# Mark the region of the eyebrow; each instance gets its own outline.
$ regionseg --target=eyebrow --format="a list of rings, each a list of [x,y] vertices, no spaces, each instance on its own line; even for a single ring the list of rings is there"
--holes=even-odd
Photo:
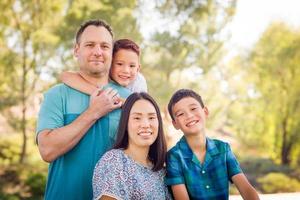
[[[102,44],[106,44],[110,46],[111,46],[113,45],[105,41],[98,42],[96,41],[86,41],[84,42],[83,43],[83,44],[94,43],[92,44],[98,43]]]
[[[178,111],[174,112],[174,115],[176,115],[183,110],[176,110]]]
[[[135,113],[132,113],[132,115],[142,115],[142,113],[137,112],[133,112]],[[156,112],[152,112],[154,113],[147,113],[147,115],[157,115]]]
[[[190,103],[192,104],[188,104],[187,107],[195,106],[199,106],[199,105],[195,103]],[[176,110],[178,111],[174,112],[174,115],[178,114],[177,113],[182,111],[182,109],[179,109],[181,110]]]

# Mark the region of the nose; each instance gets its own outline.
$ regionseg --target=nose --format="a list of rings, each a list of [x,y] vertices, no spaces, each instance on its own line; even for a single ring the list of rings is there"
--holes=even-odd
[[[192,117],[194,115],[190,112],[186,112],[186,118],[188,119]]]
[[[129,66],[127,64],[126,66],[124,66],[122,71],[124,71],[122,72],[128,74],[129,72]]]
[[[94,50],[94,55],[99,56],[101,56],[103,51],[102,50],[101,46],[99,45],[95,45]]]
[[[148,119],[146,118],[142,120],[141,121],[141,127],[146,128],[150,127],[150,124]]]

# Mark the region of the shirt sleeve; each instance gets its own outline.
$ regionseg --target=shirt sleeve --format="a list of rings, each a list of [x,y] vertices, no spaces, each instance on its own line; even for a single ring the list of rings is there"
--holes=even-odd
[[[64,126],[63,109],[63,102],[60,91],[60,86],[55,86],[57,87],[52,88],[46,93],[45,93],[43,102],[41,106],[37,122],[37,128],[36,132],[37,134],[43,130],[48,129],[53,129],[58,128]]]
[[[148,88],[147,89],[147,84],[146,80],[143,75],[139,72],[137,75],[136,79],[130,84],[126,87],[133,92],[147,92]]]
[[[231,182],[232,182],[231,178],[233,178],[231,177],[237,174],[242,173],[242,171],[240,167],[239,163],[236,158],[231,149],[229,144],[227,144],[226,159],[227,169],[228,177],[229,177]]]
[[[122,199],[121,197],[125,196],[126,191],[124,187],[123,181],[120,179],[122,171],[119,166],[120,166],[121,159],[116,154],[114,150],[112,150],[103,155],[103,156],[98,162],[95,167],[94,171],[92,185],[93,183],[93,199],[96,200],[100,199],[104,195],[112,197],[116,199]]]
[[[180,161],[180,158],[174,152],[170,152],[167,154],[166,173],[165,184],[167,185],[171,185],[184,184],[184,175]]]

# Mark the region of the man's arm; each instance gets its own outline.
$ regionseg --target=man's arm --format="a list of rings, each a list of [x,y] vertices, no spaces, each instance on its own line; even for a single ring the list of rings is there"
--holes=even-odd
[[[38,135],[38,147],[42,158],[47,162],[52,162],[60,156],[64,154],[74,147],[86,133],[89,128],[100,118],[105,115],[109,112],[115,109],[120,107],[122,103],[119,100],[119,103],[115,104],[116,99],[114,98],[118,96],[117,91],[110,88],[102,91],[101,90],[97,90],[91,95],[90,100],[90,104],[87,110],[81,114],[78,118],[68,125],[56,129],[48,130],[50,129],[41,131]]]

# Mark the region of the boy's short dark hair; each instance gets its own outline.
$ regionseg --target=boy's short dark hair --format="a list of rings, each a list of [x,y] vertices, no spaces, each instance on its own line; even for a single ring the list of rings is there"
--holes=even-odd
[[[76,44],[78,44],[81,36],[85,29],[89,26],[103,27],[107,29],[107,30],[110,34],[112,37],[113,39],[113,32],[111,26],[103,20],[97,19],[93,19],[95,20],[90,20],[85,22],[82,24],[81,25],[76,34],[75,39]]]
[[[190,89],[180,89],[175,92],[171,98],[168,104],[168,110],[170,115],[173,121],[174,119],[175,121],[174,115],[173,117],[172,109],[174,105],[182,99],[187,97],[191,97],[197,100],[200,104],[202,108],[204,108],[204,104],[202,100],[201,96],[194,91]]]
[[[140,47],[133,41],[129,39],[120,39],[114,42],[113,52],[113,56],[120,50],[122,49],[131,50],[137,54],[139,57],[140,55]]]

